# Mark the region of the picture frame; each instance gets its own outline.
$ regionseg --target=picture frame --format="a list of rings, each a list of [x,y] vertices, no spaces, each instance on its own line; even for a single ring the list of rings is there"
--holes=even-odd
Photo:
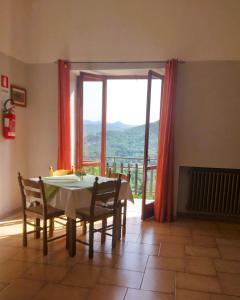
[[[13,104],[17,106],[26,107],[27,105],[27,92],[25,88],[20,87],[16,85],[12,85],[11,83],[10,89],[10,93]]]

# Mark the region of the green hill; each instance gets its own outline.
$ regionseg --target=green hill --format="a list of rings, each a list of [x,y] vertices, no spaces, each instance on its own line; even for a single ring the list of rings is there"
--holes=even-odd
[[[106,142],[107,150],[107,157],[111,156],[132,157],[143,157],[144,153],[144,143],[145,129],[145,125],[138,126],[134,127],[124,127],[122,123],[118,123],[122,129],[111,128],[111,126],[107,126],[107,138]],[[85,139],[85,144],[88,145],[88,159],[94,159],[95,157],[99,157],[99,151],[100,139],[101,137],[99,131],[93,130],[89,124],[87,124],[87,130],[88,134]],[[149,146],[149,157],[156,157],[158,134],[158,122],[150,123]]]

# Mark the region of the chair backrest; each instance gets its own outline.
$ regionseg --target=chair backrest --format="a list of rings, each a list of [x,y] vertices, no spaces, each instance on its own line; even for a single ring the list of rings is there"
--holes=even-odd
[[[98,183],[98,177],[96,177],[95,180],[93,187],[91,203],[90,209],[90,213],[91,217],[94,217],[94,209],[97,203],[105,203],[113,199],[113,204],[114,210],[116,210],[118,205],[119,199],[118,201],[120,187],[121,185],[121,177],[120,177],[116,180],[110,180],[106,182],[102,183]]]
[[[109,170],[108,177],[111,178],[117,178],[121,177],[122,180],[126,180],[126,181],[130,182],[131,174],[131,173],[129,170],[127,174],[112,172],[110,167]]]
[[[24,211],[27,207],[27,199],[28,197],[34,199],[32,202],[36,204],[42,203],[43,209],[43,215],[47,215],[47,203],[45,193],[44,184],[42,180],[41,176],[39,176],[39,180],[37,181],[32,180],[23,178],[19,171],[18,176],[18,180],[20,188],[20,190],[22,198],[22,203],[23,209]]]

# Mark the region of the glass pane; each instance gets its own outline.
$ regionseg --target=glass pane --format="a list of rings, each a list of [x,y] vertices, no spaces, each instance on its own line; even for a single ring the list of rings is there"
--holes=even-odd
[[[160,79],[152,79],[151,99],[150,108],[150,114],[149,135],[148,157],[149,156],[148,166],[152,165],[156,165],[157,154],[158,144],[159,119],[160,115],[160,108],[161,94],[161,90],[162,80]]]
[[[156,169],[152,170],[148,170],[147,172],[147,176],[146,193],[146,203],[150,203],[154,201],[155,197],[155,193],[156,179]]]
[[[102,93],[103,83],[96,81],[84,81],[83,84],[83,137],[84,141],[83,152],[83,161],[100,161],[101,153],[101,138],[102,116]]]
[[[158,144],[159,122],[160,114],[161,96],[161,92],[162,80],[157,78],[157,79],[153,78],[152,81],[151,95],[150,108],[150,116],[149,133],[148,156],[148,167],[157,165]],[[147,170],[146,193],[146,203],[152,203],[155,199],[156,174],[156,169],[151,170]]]

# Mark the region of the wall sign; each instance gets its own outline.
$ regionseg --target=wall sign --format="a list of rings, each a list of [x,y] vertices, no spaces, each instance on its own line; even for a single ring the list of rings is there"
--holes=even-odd
[[[9,86],[8,77],[5,75],[1,75],[1,87],[4,88],[8,88]]]

